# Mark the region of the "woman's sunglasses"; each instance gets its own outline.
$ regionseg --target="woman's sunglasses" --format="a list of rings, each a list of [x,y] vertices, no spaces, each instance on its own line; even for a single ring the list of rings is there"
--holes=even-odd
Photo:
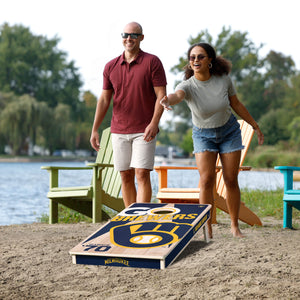
[[[207,56],[200,54],[196,56],[189,56],[189,60],[191,61],[195,61],[197,57],[197,60],[201,61],[202,60],[206,57],[207,57]]]

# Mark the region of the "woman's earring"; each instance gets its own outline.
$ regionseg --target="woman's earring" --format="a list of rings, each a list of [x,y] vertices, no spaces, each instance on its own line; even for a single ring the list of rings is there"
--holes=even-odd
[[[212,67],[212,63],[209,63],[208,66],[209,69],[213,68]]]
[[[188,65],[188,69],[192,70],[192,68],[190,64]]]

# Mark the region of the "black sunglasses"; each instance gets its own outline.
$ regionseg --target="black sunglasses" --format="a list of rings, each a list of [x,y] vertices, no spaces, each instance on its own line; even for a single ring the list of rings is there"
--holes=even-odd
[[[122,38],[127,39],[129,35],[131,39],[137,39],[139,35],[140,36],[143,34],[135,33],[121,33]]]
[[[189,56],[189,60],[191,61],[195,61],[196,59],[196,58],[201,61],[202,60],[206,57],[207,57],[207,56],[200,54],[196,56]]]

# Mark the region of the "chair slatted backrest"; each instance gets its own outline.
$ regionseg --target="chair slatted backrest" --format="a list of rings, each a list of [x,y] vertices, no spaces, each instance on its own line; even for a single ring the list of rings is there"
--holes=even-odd
[[[254,131],[251,125],[249,125],[246,121],[242,120],[238,120],[240,126],[242,138],[242,144],[244,145],[244,149],[242,149],[241,153],[240,166],[242,166],[244,161],[251,142],[252,138],[254,134]],[[217,193],[221,196],[225,198],[226,196],[226,189],[224,181],[222,174],[222,170],[216,174],[217,178],[216,183],[216,187]],[[221,166],[220,158],[218,155],[218,159],[217,164]]]
[[[110,168],[105,168],[102,172],[102,186],[104,191],[114,197],[118,197],[120,193],[121,187],[121,180],[119,172],[112,167],[108,167]],[[106,128],[102,133],[100,144],[100,148],[97,155],[96,162],[97,163],[109,164],[113,164],[113,154],[110,128]]]
[[[240,166],[242,166],[244,162],[246,155],[250,146],[250,144],[254,134],[254,130],[250,124],[243,120],[239,120],[241,130],[242,138],[242,144],[244,145],[244,149],[242,150],[241,155]]]

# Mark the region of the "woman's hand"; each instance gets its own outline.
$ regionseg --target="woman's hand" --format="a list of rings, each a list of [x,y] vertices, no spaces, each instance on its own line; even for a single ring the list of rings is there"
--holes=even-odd
[[[164,109],[168,111],[173,109],[170,107],[169,101],[167,96],[165,96],[160,100],[160,104],[164,107]]]
[[[258,139],[258,144],[261,145],[263,144],[264,140],[264,136],[262,132],[258,126],[256,126],[258,127],[254,129],[257,135]]]

